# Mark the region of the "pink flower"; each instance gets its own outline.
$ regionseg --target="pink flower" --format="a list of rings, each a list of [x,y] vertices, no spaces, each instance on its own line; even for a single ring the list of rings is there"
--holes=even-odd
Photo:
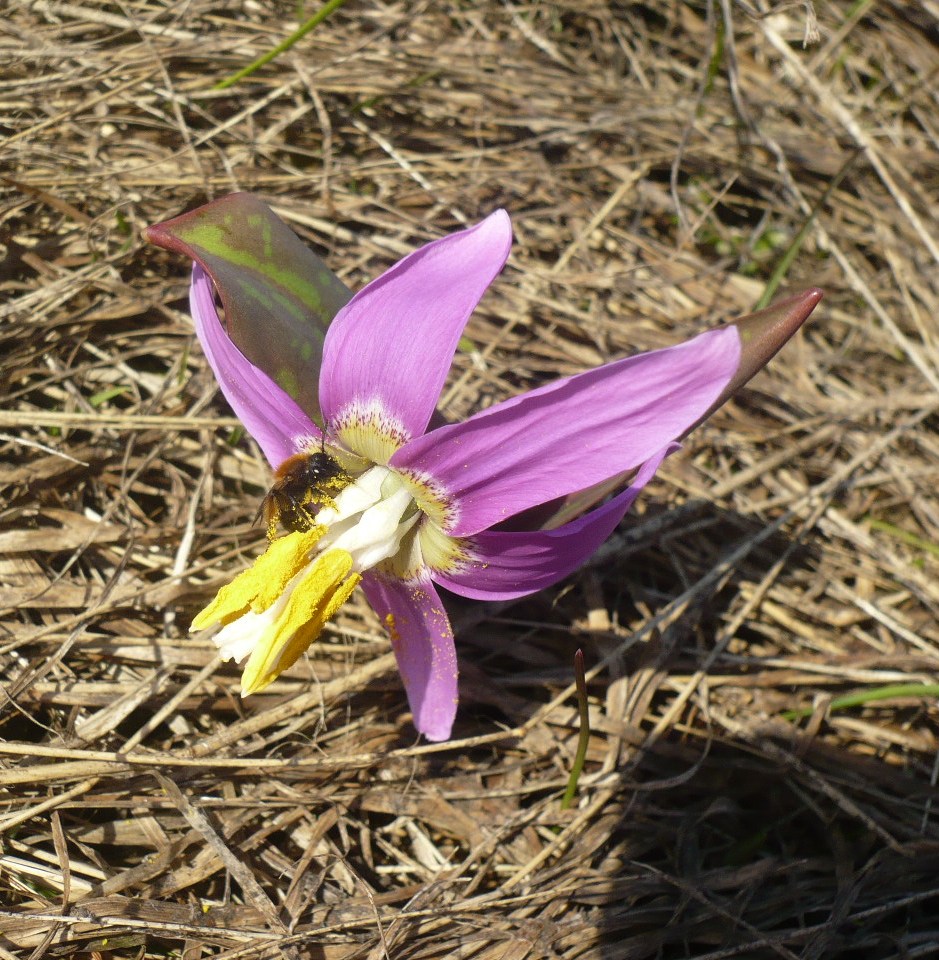
[[[343,469],[342,479],[329,495],[314,496],[310,526],[275,540],[253,567],[228,584],[194,622],[195,629],[222,622],[216,638],[224,656],[244,661],[243,695],[265,687],[301,655],[357,584],[387,626],[418,730],[433,741],[449,738],[457,706],[457,660],[452,629],[434,584],[470,598],[514,598],[552,585],[582,564],[615,528],[678,439],[712,408],[737,372],[741,339],[733,326],[710,331],[680,345],[613,362],[494,405],[464,421],[427,431],[461,333],[473,309],[505,263],[512,242],[509,216],[500,209],[479,224],[418,249],[359,292],[336,316],[325,339],[319,390],[327,437],[282,389],[240,353],[219,323],[210,280],[200,266],[194,265],[190,300],[198,335],[227,400],[275,468],[296,454],[327,452]],[[556,529],[504,530],[498,525],[522,512],[634,470],[633,481],[612,499]]]

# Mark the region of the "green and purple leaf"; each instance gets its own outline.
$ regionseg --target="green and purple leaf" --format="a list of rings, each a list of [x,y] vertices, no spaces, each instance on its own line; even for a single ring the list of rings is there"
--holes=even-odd
[[[317,396],[324,334],[335,314],[352,296],[346,285],[258,198],[245,192],[228,195],[173,219],[146,229],[146,237],[152,242],[197,261],[210,275],[221,300],[226,327],[233,341],[249,360],[270,375],[314,421],[322,423]]]

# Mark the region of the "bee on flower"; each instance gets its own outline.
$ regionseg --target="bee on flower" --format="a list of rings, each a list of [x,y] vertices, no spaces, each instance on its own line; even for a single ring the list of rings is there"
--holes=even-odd
[[[512,236],[509,215],[499,209],[480,223],[417,249],[356,294],[336,315],[325,334],[318,388],[325,433],[286,391],[242,354],[219,321],[209,275],[195,263],[189,300],[197,334],[226,398],[275,470],[275,483],[261,507],[272,542],[252,566],[235,577],[193,621],[194,630],[220,625],[214,638],[223,656],[243,663],[242,696],[262,690],[295,662],[358,586],[386,626],[418,730],[434,742],[449,738],[458,703],[458,669],[452,629],[436,588],[479,599],[511,599],[548,587],[577,569],[611,533],[683,435],[724,399],[739,377],[742,338],[734,325],[709,331],[679,345],[615,361],[505,400],[462,421],[429,429],[453,355],[467,319],[508,258]],[[582,491],[629,472],[633,479],[606,502],[555,528],[507,529],[503,523],[541,505]],[[802,323],[821,295],[805,296],[788,314]],[[760,358],[761,367],[782,341]]]

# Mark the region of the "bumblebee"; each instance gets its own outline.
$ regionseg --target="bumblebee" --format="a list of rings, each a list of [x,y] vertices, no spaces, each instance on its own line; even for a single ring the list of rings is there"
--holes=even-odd
[[[332,505],[333,497],[352,480],[336,460],[324,451],[293,455],[279,465],[275,472],[273,484],[261,502],[255,520],[263,518],[267,526],[268,539],[272,541],[276,537],[278,524],[289,532],[310,530],[315,524],[315,516],[320,507]]]

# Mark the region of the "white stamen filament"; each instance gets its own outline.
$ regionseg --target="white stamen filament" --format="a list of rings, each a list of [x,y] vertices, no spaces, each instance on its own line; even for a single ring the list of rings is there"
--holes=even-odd
[[[374,466],[335,496],[335,507],[324,508],[317,516],[317,523],[328,528],[317,544],[317,552],[324,552],[330,549],[344,550],[353,557],[353,572],[362,572],[391,557],[397,552],[403,537],[419,518],[419,512],[413,506],[413,497],[393,472],[383,466]]]

